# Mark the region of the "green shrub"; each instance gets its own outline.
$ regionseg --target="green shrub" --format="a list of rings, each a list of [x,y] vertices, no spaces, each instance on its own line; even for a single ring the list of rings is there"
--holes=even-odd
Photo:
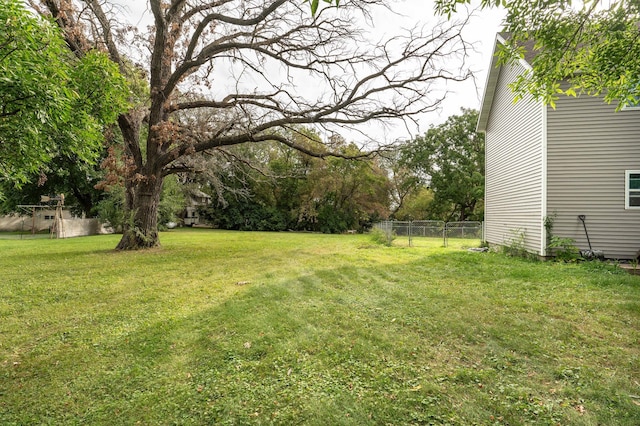
[[[390,230],[383,230],[379,228],[374,228],[370,233],[371,240],[375,243],[380,245],[391,246],[396,237],[395,233]]]
[[[560,261],[569,262],[575,262],[582,259],[580,252],[573,239],[569,238],[562,237],[556,236],[551,236],[550,243],[548,247],[553,255],[554,255],[556,260]]]
[[[97,204],[98,217],[101,222],[108,224],[113,228],[115,232],[121,233],[124,226],[127,221],[127,216],[125,212],[125,200],[124,187],[118,185],[110,189],[107,196]]]
[[[526,258],[526,257],[530,256],[525,247],[525,232],[519,228],[510,231],[511,236],[507,243],[507,245],[503,246],[503,253],[509,256],[520,257]]]

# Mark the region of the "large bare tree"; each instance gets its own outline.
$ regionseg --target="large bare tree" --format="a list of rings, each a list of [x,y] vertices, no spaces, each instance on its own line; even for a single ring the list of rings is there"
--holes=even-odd
[[[153,17],[153,24],[147,37],[128,37],[119,6],[106,0],[30,0],[32,6],[41,13],[51,15],[65,32],[68,45],[80,56],[92,48],[104,49],[125,74],[131,74],[130,62],[142,63],[148,77],[149,100],[119,117],[118,124],[123,136],[128,164],[125,173],[127,203],[132,219],[117,247],[122,250],[158,246],[157,212],[163,180],[167,175],[187,170],[192,156],[233,145],[274,140],[315,156],[333,155],[330,145],[317,151],[286,137],[288,127],[304,125],[323,126],[332,131],[378,121],[406,120],[438,107],[445,95],[443,88],[447,82],[464,80],[469,76],[464,62],[467,48],[460,32],[465,23],[438,23],[406,30],[388,37],[375,33],[373,11],[386,7],[387,19],[393,20],[392,0],[352,0],[311,13],[304,0],[149,0],[148,7]],[[189,116],[211,117],[204,125],[192,126]],[[373,141],[377,136],[361,131]],[[146,125],[149,132],[140,132]]]

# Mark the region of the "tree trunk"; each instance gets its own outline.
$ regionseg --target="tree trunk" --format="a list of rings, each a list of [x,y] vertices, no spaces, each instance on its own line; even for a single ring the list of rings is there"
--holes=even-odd
[[[133,201],[129,214],[132,215],[132,220],[125,223],[122,238],[116,248],[118,250],[135,250],[156,247],[160,245],[158,233],[158,210],[163,180],[163,178],[159,172],[143,178],[131,188],[127,188],[127,192],[133,194]]]

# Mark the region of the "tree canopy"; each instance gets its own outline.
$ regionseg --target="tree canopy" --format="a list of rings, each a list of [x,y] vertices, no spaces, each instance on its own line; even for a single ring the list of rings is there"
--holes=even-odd
[[[352,230],[366,230],[376,221],[388,217],[389,197],[386,172],[380,166],[377,158],[348,159],[335,157],[319,159],[275,142],[268,142],[260,145],[241,145],[230,148],[231,153],[246,160],[254,160],[219,170],[216,181],[205,181],[202,187],[207,192],[218,192],[217,186],[225,186],[216,199],[206,210],[205,217],[217,227],[227,229],[276,231],[291,230],[336,233]],[[347,155],[357,156],[362,153],[356,146],[339,141],[334,141],[337,150]],[[308,145],[322,145],[319,136],[306,129],[299,129],[299,134],[310,138]]]
[[[368,122],[410,119],[417,114],[437,108],[444,96],[433,90],[439,83],[464,80],[469,76],[463,59],[467,46],[461,36],[462,23],[434,23],[387,36],[365,31],[374,7],[391,12],[391,2],[384,0],[353,0],[336,5],[326,4],[310,13],[308,4],[286,0],[232,0],[220,2],[173,0],[148,0],[154,23],[149,34],[133,31],[126,23],[118,21],[116,5],[110,1],[30,0],[30,4],[41,13],[52,17],[63,30],[68,46],[80,56],[89,48],[103,48],[122,73],[131,72],[124,58],[136,56],[148,79],[148,98],[117,118],[124,142],[126,205],[134,216],[118,247],[123,250],[158,246],[157,222],[159,198],[165,176],[192,170],[201,163],[198,158],[241,144],[253,144],[274,141],[319,158],[350,156],[331,146],[329,137],[321,148],[287,136],[295,126],[312,125],[322,127],[329,134]],[[143,125],[149,130],[143,135],[140,131]],[[370,140],[376,140],[376,135],[368,134]]]
[[[533,48],[532,70],[525,71],[511,86],[516,93],[530,93],[551,106],[560,94],[574,96],[578,94],[603,95],[608,102],[616,102],[621,106],[635,104],[640,96],[640,2],[616,0],[607,2],[596,0],[588,0],[578,3],[567,0],[534,1],[530,0],[481,0],[482,7],[504,7],[507,12],[504,31],[508,33],[507,45],[498,53],[502,62],[509,63],[523,57],[526,45]],[[440,13],[451,16],[457,5],[471,0],[436,0],[436,8]]]
[[[483,214],[484,182],[484,135],[475,131],[478,117],[477,110],[462,109],[462,114],[449,117],[444,124],[431,127],[424,135],[416,138],[404,147],[404,163],[429,186],[433,194],[433,200],[428,204],[429,217],[449,221],[482,220]]]
[[[126,105],[127,91],[125,83],[114,64],[104,55],[90,49],[80,58],[73,57],[66,45],[58,27],[26,10],[22,2],[18,0],[0,1],[0,68],[0,183],[22,184],[35,175],[40,175],[40,180],[46,179],[46,164],[57,156],[73,157],[77,162],[89,162],[94,160],[102,145],[104,125],[114,121]]]

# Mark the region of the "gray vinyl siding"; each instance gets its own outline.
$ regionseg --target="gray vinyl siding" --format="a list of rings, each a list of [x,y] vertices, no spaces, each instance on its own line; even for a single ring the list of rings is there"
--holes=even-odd
[[[514,104],[514,95],[507,86],[515,77],[523,72],[524,68],[520,64],[513,67],[504,66],[500,72],[486,130],[485,236],[489,243],[504,245],[509,245],[516,234],[523,232],[525,236],[525,248],[530,252],[543,254],[542,240],[543,194],[543,162],[544,158],[543,143],[544,108],[528,96]]]
[[[635,257],[640,247],[640,209],[625,211],[625,170],[640,170],[640,110],[615,111],[615,105],[607,105],[598,97],[582,96],[578,98],[564,97],[556,103],[556,110],[547,109],[547,136],[548,152],[547,175],[548,213],[556,215],[554,234],[563,237],[573,238],[580,249],[587,249],[588,245],[583,227],[577,215],[585,215],[588,232],[592,247],[603,251],[607,258],[627,259]]]

